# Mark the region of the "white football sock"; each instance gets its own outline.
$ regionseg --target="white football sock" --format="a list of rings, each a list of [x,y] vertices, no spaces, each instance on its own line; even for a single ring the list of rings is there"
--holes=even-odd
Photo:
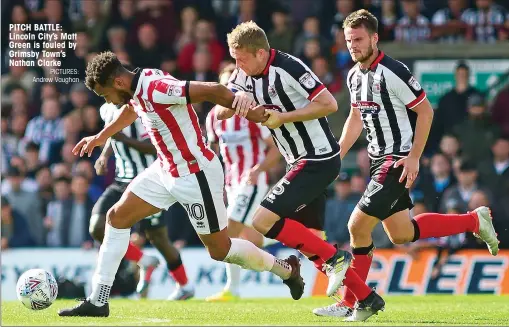
[[[227,291],[229,291],[235,295],[239,295],[240,276],[241,272],[241,267],[235,264],[225,263],[226,266],[227,282],[224,289]]]
[[[243,268],[261,272],[264,271],[270,271],[277,275],[283,279],[288,279],[291,274],[291,267],[285,262],[276,258],[271,254],[260,249],[250,242],[242,239],[232,238],[231,241],[231,247],[227,255],[223,261],[229,263],[237,264]]]
[[[107,303],[112,286],[121,261],[125,254],[129,243],[130,235],[130,228],[126,229],[117,229],[106,223],[104,240],[100,247],[97,266],[93,278],[92,292],[88,299],[93,304],[97,306],[101,306]]]

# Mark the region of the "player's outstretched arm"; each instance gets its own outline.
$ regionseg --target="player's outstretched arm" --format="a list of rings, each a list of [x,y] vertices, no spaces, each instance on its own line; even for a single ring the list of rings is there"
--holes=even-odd
[[[339,141],[340,151],[340,156],[342,160],[346,155],[350,149],[357,140],[362,132],[363,126],[361,115],[359,110],[355,108],[351,108],[349,115],[344,125],[341,136]]]
[[[323,89],[311,102],[301,109],[288,112],[281,114],[283,122],[283,124],[293,122],[305,121],[322,118],[328,115],[337,111],[338,107],[337,102],[333,95],[326,89]]]
[[[114,120],[104,127],[102,131],[97,134],[93,136],[83,138],[73,149],[73,154],[83,156],[86,152],[90,158],[92,152],[95,147],[103,145],[110,137],[124,129],[126,127],[132,124],[138,117],[135,112],[133,107],[129,105],[125,105],[122,110],[120,114]]]
[[[198,103],[208,101],[233,111],[232,116],[235,112],[234,105],[235,96],[234,93],[225,86],[216,82],[203,82],[191,81],[189,87],[189,95],[191,103]],[[257,110],[250,110],[246,117],[249,120],[255,122],[263,122],[267,119],[264,114],[265,110],[261,108]]]

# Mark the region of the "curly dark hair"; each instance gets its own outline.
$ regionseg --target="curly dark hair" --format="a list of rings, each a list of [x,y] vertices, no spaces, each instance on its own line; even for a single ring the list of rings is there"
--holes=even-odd
[[[111,83],[114,77],[118,76],[125,69],[117,57],[114,53],[110,51],[106,51],[101,53],[96,56],[88,63],[86,71],[86,76],[85,83],[88,89],[93,91],[96,84],[103,86],[109,86]]]

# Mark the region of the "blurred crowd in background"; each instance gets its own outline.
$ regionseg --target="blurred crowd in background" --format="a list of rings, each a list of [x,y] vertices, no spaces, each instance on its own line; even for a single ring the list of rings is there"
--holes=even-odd
[[[140,67],[160,68],[181,79],[216,82],[220,70],[231,61],[226,43],[226,35],[237,23],[253,20],[266,30],[271,47],[293,54],[307,63],[335,96],[346,90],[345,75],[353,65],[344,40],[342,20],[355,9],[366,8],[378,16],[381,40],[406,43],[429,42],[445,43],[466,42],[492,43],[509,39],[509,2],[489,0],[363,0],[257,0],[228,1],[222,0],[2,0],[3,27],[13,23],[60,23],[65,33],[77,33],[76,50],[67,49],[61,67],[9,67],[9,30],[2,28],[1,87],[2,182],[1,187],[2,250],[17,247],[95,247],[88,233],[88,224],[76,224],[78,214],[89,217],[93,204],[114,178],[113,157],[107,176],[96,176],[93,165],[100,151],[89,158],[75,157],[71,151],[80,138],[96,134],[103,126],[98,109],[103,101],[81,83],[34,83],[33,77],[56,77],[50,68],[77,69],[78,74],[62,76],[84,78],[86,65],[94,55],[107,49],[115,52],[121,61]],[[502,248],[509,246],[509,86],[503,87],[491,105],[487,104],[483,94],[469,84],[469,66],[464,62],[457,62],[455,86],[444,95],[436,108],[432,132],[421,165],[419,178],[410,191],[415,204],[412,215],[428,211],[447,213],[465,212],[482,205],[491,205]],[[355,157],[356,169],[344,170],[329,191],[325,223],[329,241],[348,248],[349,240],[347,222],[369,179],[369,160],[362,136],[350,155]],[[201,246],[181,206],[175,206],[166,213],[170,236],[180,247]],[[409,251],[428,246],[453,249],[482,247],[471,234],[454,237],[416,242],[410,246]],[[380,225],[373,234],[377,248],[393,247]],[[212,104],[195,105],[202,125]],[[284,162],[271,172],[273,182],[284,173]],[[350,108],[340,107],[343,112]]]

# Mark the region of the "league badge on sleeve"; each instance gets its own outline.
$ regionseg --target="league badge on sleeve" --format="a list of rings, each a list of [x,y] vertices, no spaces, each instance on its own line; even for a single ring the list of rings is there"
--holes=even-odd
[[[315,80],[309,72],[304,73],[299,79],[299,82],[303,85],[308,89],[311,89],[315,87],[316,86],[316,82]]]
[[[412,76],[409,80],[408,83],[414,90],[419,91],[422,89],[422,88],[418,81]]]

